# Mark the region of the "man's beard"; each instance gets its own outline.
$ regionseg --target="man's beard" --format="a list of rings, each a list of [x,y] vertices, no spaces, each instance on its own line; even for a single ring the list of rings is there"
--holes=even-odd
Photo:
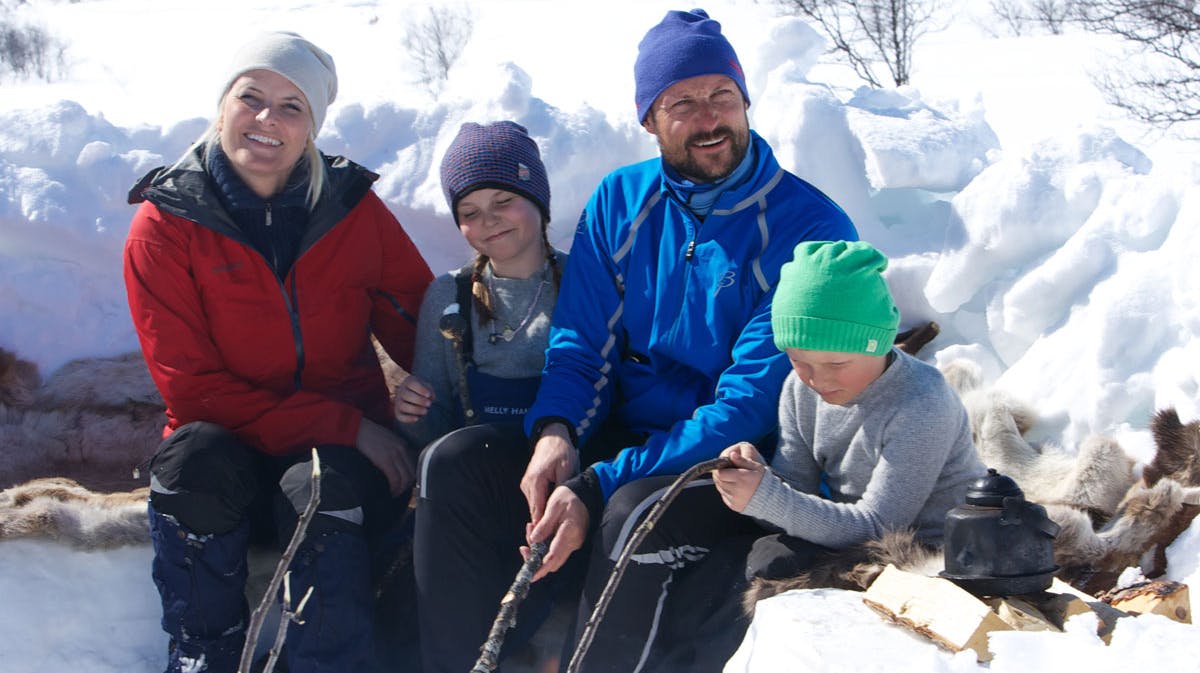
[[[694,134],[687,138],[681,147],[667,147],[660,144],[664,160],[682,176],[699,184],[715,183],[731,174],[743,160],[748,149],[749,139],[748,129],[738,134],[731,126],[721,126],[708,133]],[[713,140],[724,137],[730,141],[729,151],[726,155],[729,159],[718,164],[696,161],[689,152],[694,143]]]

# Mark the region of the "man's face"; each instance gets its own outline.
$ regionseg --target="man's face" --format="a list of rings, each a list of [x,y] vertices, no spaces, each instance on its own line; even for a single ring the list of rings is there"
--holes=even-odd
[[[713,183],[729,175],[745,157],[749,143],[749,126],[746,111],[748,106],[737,84],[726,75],[702,75],[677,82],[665,90],[653,104],[642,126],[657,138],[664,160],[684,177],[696,183]]]

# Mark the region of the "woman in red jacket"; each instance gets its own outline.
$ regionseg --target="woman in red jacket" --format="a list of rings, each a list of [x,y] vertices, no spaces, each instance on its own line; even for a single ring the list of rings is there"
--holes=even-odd
[[[286,542],[309,498],[312,448],[317,448],[322,466],[321,506],[291,567],[292,597],[315,587],[300,624],[291,624],[286,645],[290,673],[366,670],[372,655],[370,594],[373,546],[403,509],[413,481],[412,451],[393,431],[388,389],[370,339],[373,334],[397,363],[410,369],[417,311],[432,273],[402,228],[370,187],[377,176],[348,160],[321,155],[313,143],[336,92],[337,78],[331,56],[294,33],[267,33],[244,46],[232,59],[213,126],[172,166],[151,171],[131,192],[130,203],[140,203],[125,246],[124,273],[132,316],[148,367],[168,407],[164,441],[151,461],[150,523],[154,548],[153,576],[163,601],[163,627],[171,638],[168,671],[235,672],[243,645],[248,614],[244,591],[247,544],[267,532]]]

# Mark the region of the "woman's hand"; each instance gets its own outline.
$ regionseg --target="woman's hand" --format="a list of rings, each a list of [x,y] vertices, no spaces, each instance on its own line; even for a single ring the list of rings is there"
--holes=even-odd
[[[530,510],[530,521],[536,527],[546,510],[546,503],[552,488],[572,477],[579,471],[578,454],[571,442],[570,435],[566,427],[560,423],[551,423],[545,427],[535,446],[533,454],[520,483],[520,489],[525,496]]]
[[[397,496],[403,493],[413,485],[415,472],[407,443],[398,436],[386,428],[363,417],[360,424],[356,441],[356,448],[381,471],[387,479],[391,495]]]
[[[747,442],[741,442],[727,448],[721,455],[731,460],[733,467],[714,471],[713,479],[716,487],[726,505],[735,512],[742,512],[757,489],[765,472],[764,460],[754,445]]]
[[[410,374],[398,384],[395,392],[394,415],[402,423],[413,423],[425,416],[435,397],[433,390],[427,383],[415,375]]]

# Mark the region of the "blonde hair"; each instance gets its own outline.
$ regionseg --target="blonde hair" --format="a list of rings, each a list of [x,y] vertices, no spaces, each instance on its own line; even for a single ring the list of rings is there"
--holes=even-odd
[[[310,129],[300,161],[306,162],[308,172],[306,198],[308,209],[313,210],[319,201],[327,181],[327,169],[322,155],[315,145],[314,136],[317,131],[311,115],[311,108],[309,105]],[[222,95],[218,104],[218,116],[209,125],[199,138],[191,144],[180,158],[171,166],[170,170],[175,170],[197,149],[203,147],[206,153],[204,158],[206,163],[210,160],[211,154],[220,142],[221,109],[232,88],[232,82],[230,88]]]

